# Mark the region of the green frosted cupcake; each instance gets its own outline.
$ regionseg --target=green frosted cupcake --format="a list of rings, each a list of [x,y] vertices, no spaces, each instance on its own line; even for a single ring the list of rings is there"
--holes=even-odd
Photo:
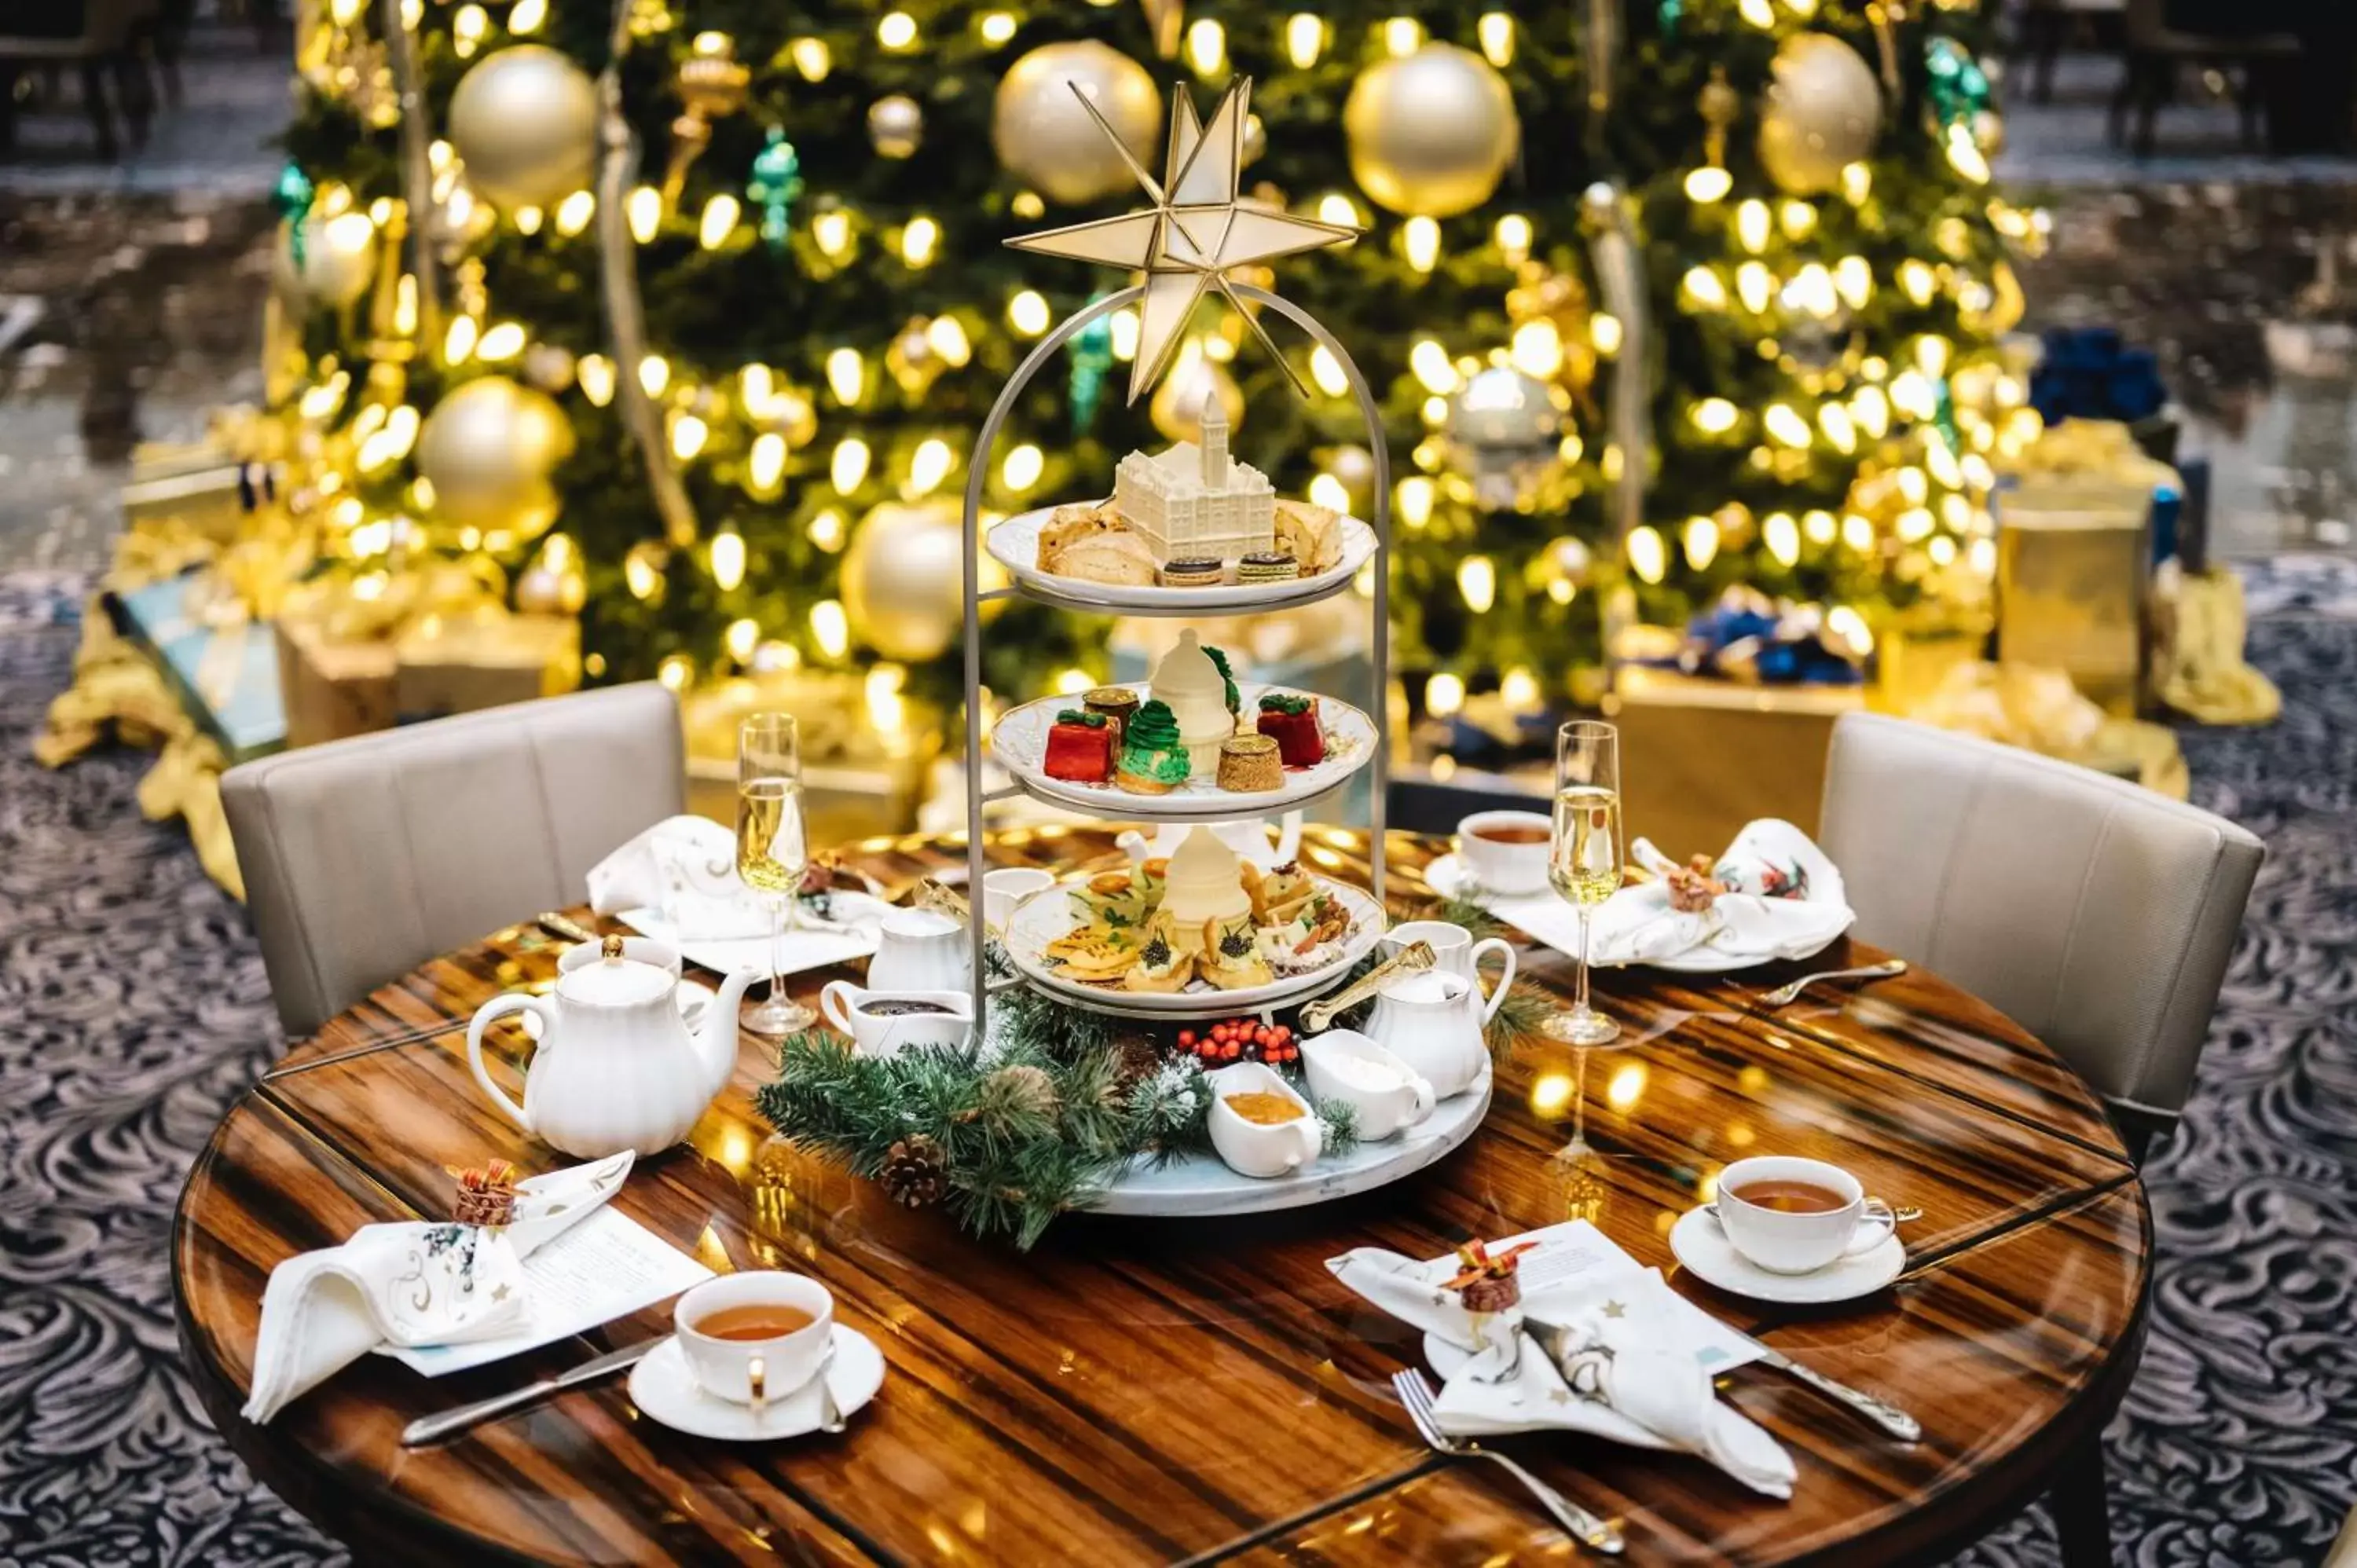
[[[1115,783],[1124,789],[1141,794],[1164,794],[1185,783],[1190,775],[1189,756],[1180,738],[1177,721],[1167,703],[1152,699],[1141,704],[1125,726],[1123,745],[1116,768]]]

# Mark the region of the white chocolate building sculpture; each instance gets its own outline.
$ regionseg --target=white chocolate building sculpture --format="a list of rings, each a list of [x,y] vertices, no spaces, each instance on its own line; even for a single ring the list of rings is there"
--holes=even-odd
[[[1158,565],[1176,560],[1235,560],[1245,554],[1271,551],[1275,538],[1275,499],[1272,482],[1260,470],[1230,457],[1227,418],[1215,397],[1203,398],[1200,445],[1184,440],[1155,456],[1134,450],[1119,463],[1113,507],[1146,543]]]

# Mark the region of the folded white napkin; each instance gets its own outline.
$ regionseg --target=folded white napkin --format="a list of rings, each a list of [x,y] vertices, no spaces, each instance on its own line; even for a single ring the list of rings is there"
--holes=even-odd
[[[1715,865],[1713,875],[1730,886],[1706,911],[1684,912],[1673,908],[1665,875],[1677,865],[1641,837],[1631,845],[1631,858],[1655,875],[1655,880],[1620,889],[1598,908],[1591,922],[1591,961],[1599,965],[1674,962],[1705,955],[1730,968],[1813,955],[1844,932],[1854,920],[1839,871],[1809,837],[1787,822],[1763,818],[1744,826]]]
[[[731,829],[707,818],[681,814],[641,832],[599,862],[587,875],[589,904],[598,914],[627,918],[641,930],[660,921],[662,936],[673,942],[767,941],[774,917],[769,901],[745,886],[735,871],[735,840]],[[805,897],[790,942],[814,929],[840,937],[858,928],[872,927],[890,906],[858,891],[829,891],[822,899]],[[839,940],[816,963],[840,961]],[[767,967],[766,950],[752,966]],[[851,951],[848,957],[872,950],[872,945]]]
[[[1653,1270],[1564,1283],[1530,1294],[1521,1306],[1495,1314],[1467,1312],[1458,1293],[1442,1284],[1456,1271],[1454,1259],[1426,1262],[1379,1248],[1360,1248],[1327,1262],[1339,1280],[1367,1301],[1469,1356],[1447,1376],[1434,1410],[1441,1428],[1453,1435],[1475,1436],[1551,1429],[1584,1432],[1638,1446],[1694,1453],[1764,1496],[1790,1498],[1797,1471],[1789,1455],[1766,1431],[1716,1397],[1712,1378],[1683,1327],[1694,1311]],[[1530,1328],[1544,1322],[1564,1358],[1553,1360]]]
[[[382,1344],[408,1347],[465,1343],[505,1332],[525,1315],[522,1260],[604,1204],[620,1187],[635,1159],[629,1152],[520,1182],[514,1223],[496,1230],[453,1223],[388,1223],[363,1227],[345,1244],[289,1257],[273,1269],[263,1300],[252,1386],[242,1414],[261,1423],[347,1364]]]

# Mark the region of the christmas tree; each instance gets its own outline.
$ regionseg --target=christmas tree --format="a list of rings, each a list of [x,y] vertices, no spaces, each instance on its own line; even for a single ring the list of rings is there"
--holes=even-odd
[[[300,413],[323,434],[332,547],[359,559],[410,547],[490,553],[581,615],[592,677],[688,680],[779,661],[905,670],[912,688],[953,680],[963,465],[984,410],[1035,341],[1117,276],[1005,244],[1011,236],[1131,209],[1146,199],[1095,115],[1156,169],[1174,83],[1208,102],[1236,75],[1253,78],[1247,194],[1366,232],[1289,268],[1286,291],[1342,335],[1383,401],[1394,464],[1399,663],[1436,673],[1436,706],[1487,677],[1534,701],[1598,658],[1603,604],[1674,626],[1735,583],[1819,606],[1858,649],[1897,606],[1989,569],[1989,459],[2025,435],[1992,341],[2019,306],[2005,249],[2036,235],[1986,182],[1996,123],[1975,54],[1978,6],[1939,0],[1601,0],[1496,10],[1329,0],[1289,13],[1235,4],[831,3],[785,8],[732,0],[513,0],[500,11],[436,0],[332,0],[300,39],[305,102],[290,140],[285,276],[301,318]],[[1213,291],[1156,390],[1126,403],[1135,318],[1080,338],[987,458],[995,510],[1102,496],[1121,454],[1190,430],[1208,394],[1280,489],[1365,515],[1371,463],[1337,364],[1276,328],[1290,374]],[[1010,694],[1103,674],[1099,625],[1011,606],[987,627],[989,682]]]

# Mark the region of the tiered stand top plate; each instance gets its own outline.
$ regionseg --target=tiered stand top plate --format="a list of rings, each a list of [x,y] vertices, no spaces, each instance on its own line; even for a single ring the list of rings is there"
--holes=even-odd
[[[1275,583],[1181,588],[1107,585],[1047,573],[1038,567],[1039,535],[1056,510],[1052,505],[1009,516],[987,531],[985,545],[1028,597],[1070,608],[1163,617],[1205,617],[1233,613],[1275,611],[1315,603],[1346,588],[1376,550],[1375,532],[1362,521],[1347,517],[1342,520],[1342,551],[1337,565],[1315,575]]]
[[[1066,896],[1071,880],[1036,893],[1018,905],[1006,922],[1005,940],[1009,958],[1025,979],[1048,994],[1097,1011],[1175,1021],[1222,1018],[1299,1003],[1329,990],[1348,974],[1352,965],[1372,950],[1388,923],[1383,909],[1364,890],[1318,877],[1321,889],[1344,900],[1354,921],[1337,961],[1311,973],[1282,978],[1263,985],[1230,990],[1205,987],[1170,993],[1141,993],[1092,985],[1061,978],[1039,958],[1046,945],[1069,930],[1078,919]]]
[[[1260,792],[1221,789],[1212,775],[1200,774],[1167,795],[1137,794],[1113,783],[1096,785],[1051,778],[1043,770],[1048,735],[1059,712],[1082,705],[1080,697],[1069,695],[1033,701],[1006,714],[994,725],[989,742],[993,756],[1033,797],[1099,816],[1157,821],[1217,821],[1287,811],[1340,787],[1372,758],[1379,738],[1373,720],[1359,708],[1329,697],[1318,696],[1318,712],[1329,743],[1329,757],[1314,768],[1286,770],[1280,789]],[[1260,696],[1292,689],[1239,682],[1242,711],[1248,716],[1255,713]],[[1144,698],[1149,695],[1149,682],[1129,682],[1125,687]]]

